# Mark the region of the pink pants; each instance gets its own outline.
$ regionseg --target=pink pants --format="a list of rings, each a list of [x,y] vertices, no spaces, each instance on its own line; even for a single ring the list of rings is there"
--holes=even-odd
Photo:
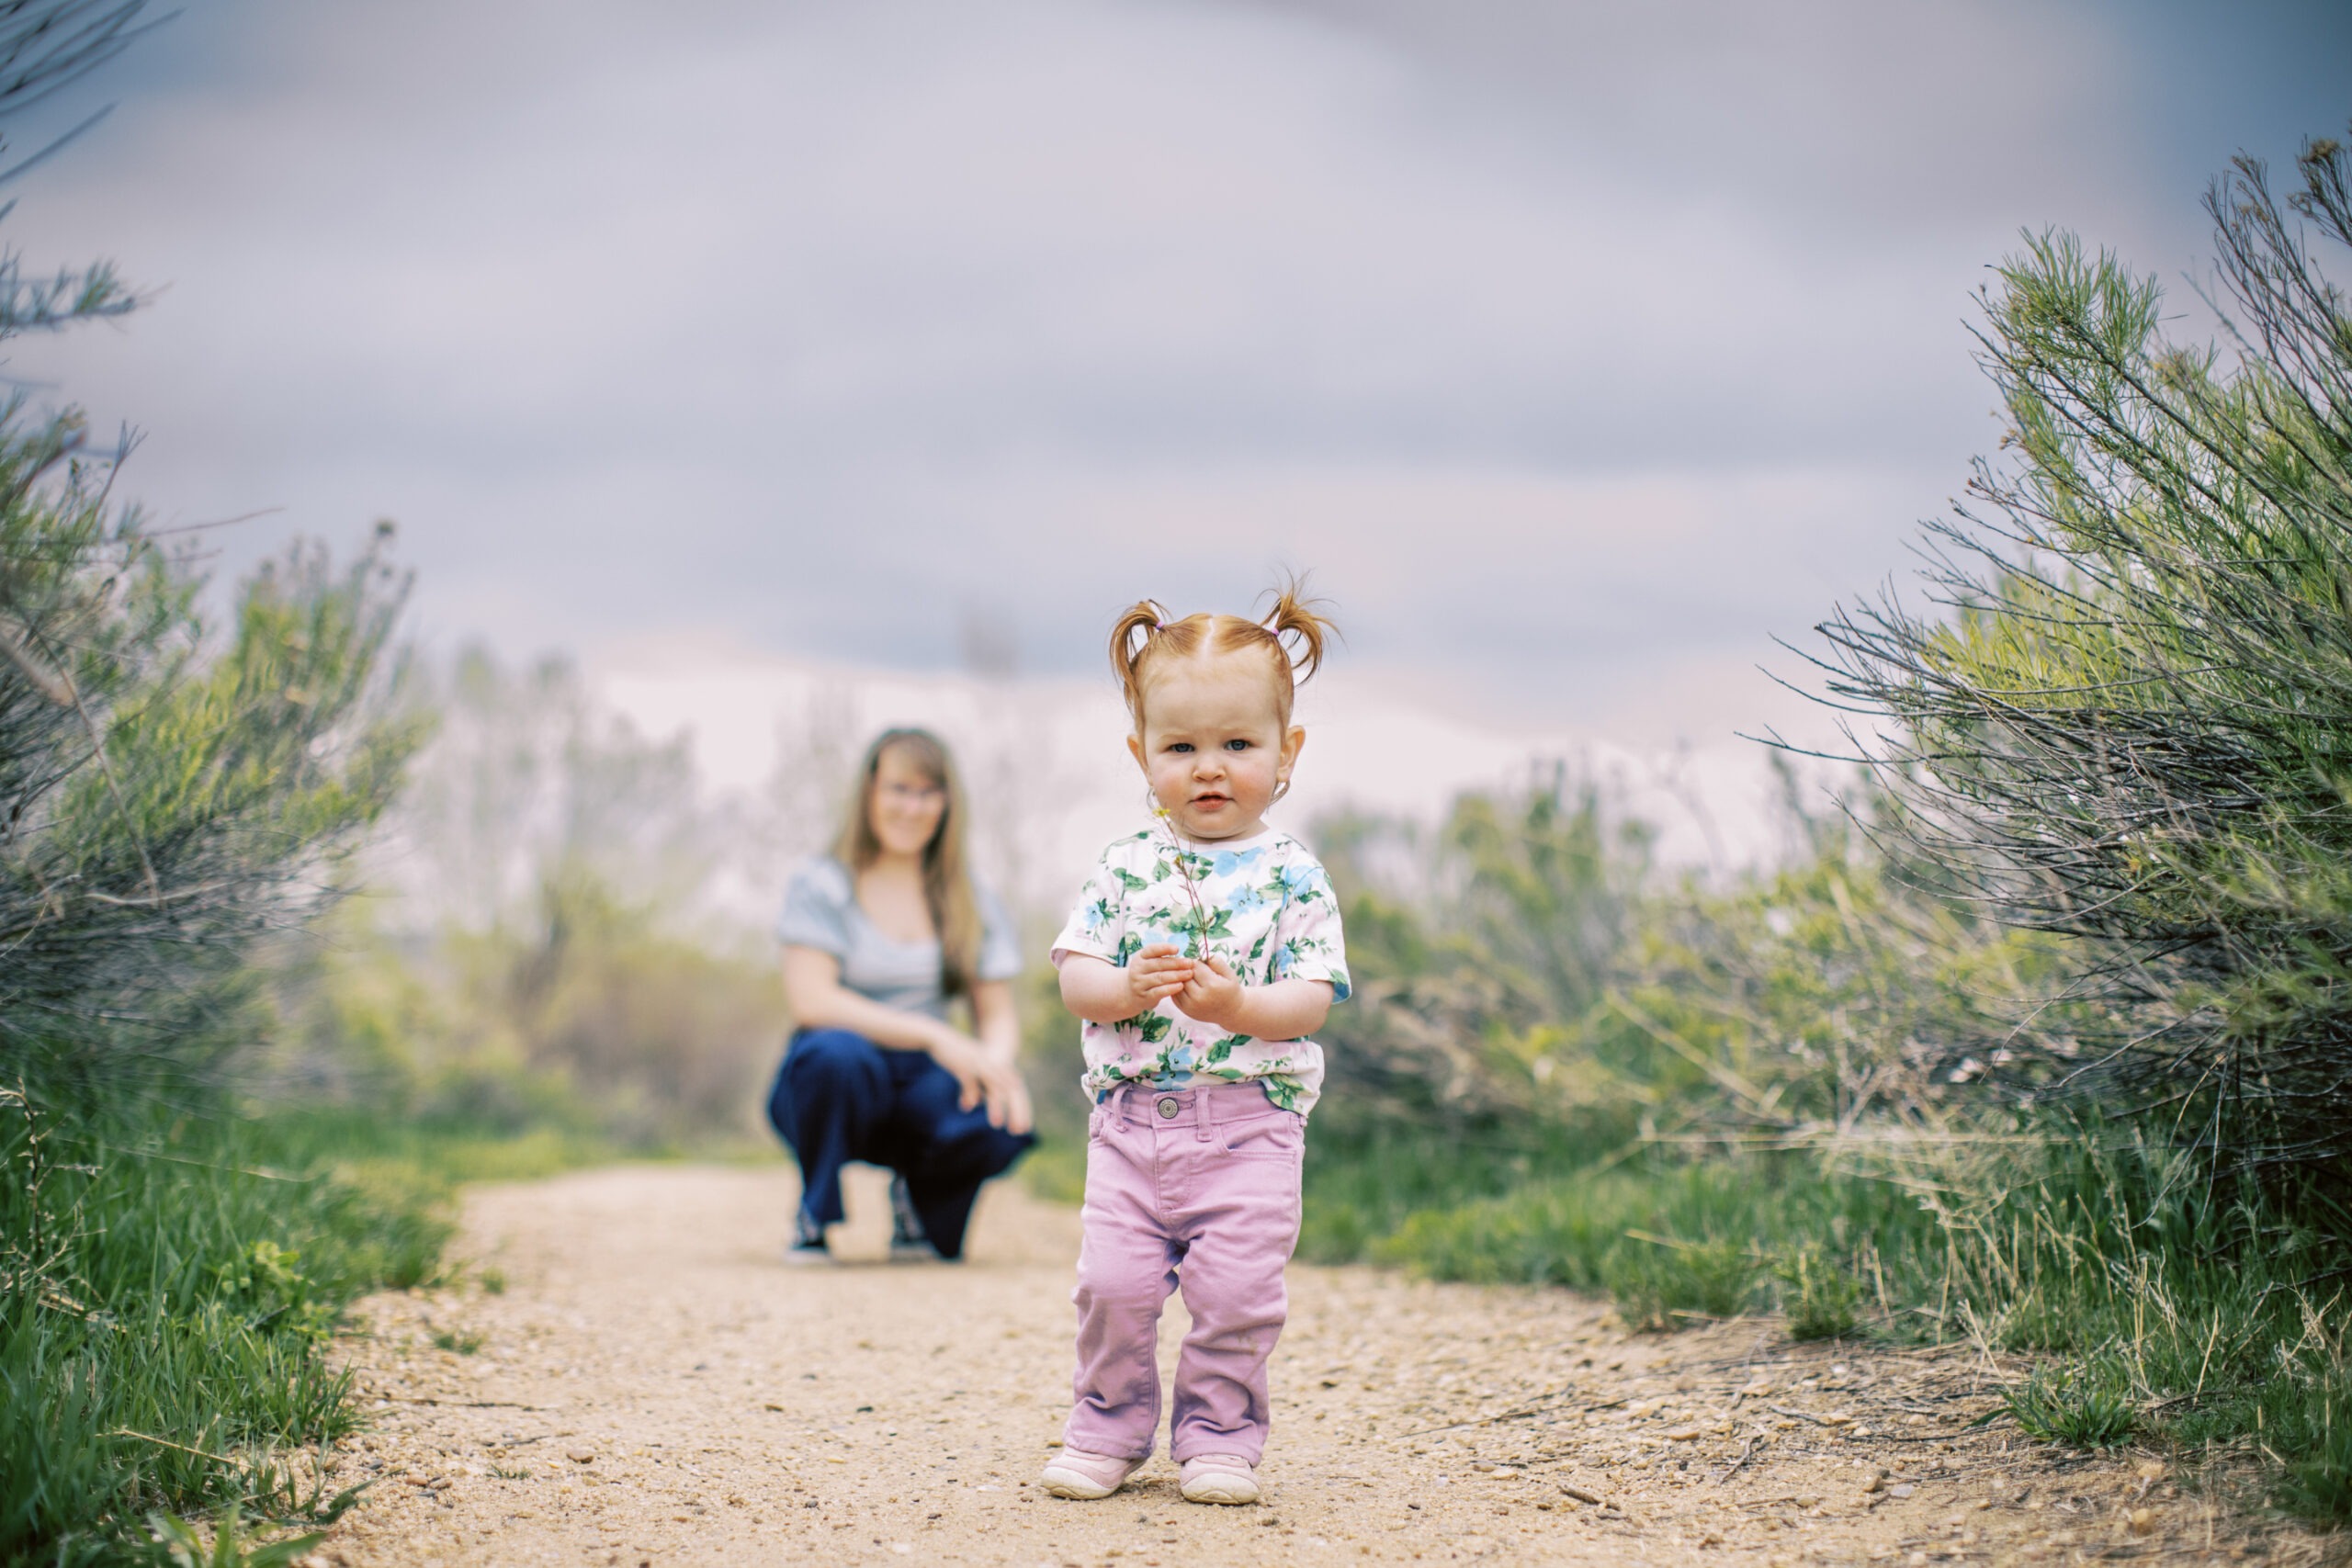
[[[1304,1118],[1271,1106],[1260,1087],[1244,1082],[1162,1093],[1127,1085],[1092,1112],[1075,1303],[1079,1314],[1074,1407],[1064,1430],[1067,1446],[1087,1452],[1139,1460],[1152,1451],[1160,1413],[1156,1328],[1168,1293],[1180,1285],[1193,1323],[1181,1348],[1175,1377],[1170,1450],[1179,1461],[1209,1453],[1260,1461],[1270,1426],[1267,1362],[1286,1317],[1283,1269],[1299,1231]]]

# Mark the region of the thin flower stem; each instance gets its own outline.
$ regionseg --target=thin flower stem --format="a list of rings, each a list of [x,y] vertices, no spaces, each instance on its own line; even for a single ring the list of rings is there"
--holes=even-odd
[[[1174,857],[1176,869],[1183,884],[1194,917],[1193,936],[1195,952],[1188,956],[1202,958],[1212,956],[1208,941],[1208,921],[1195,879],[1190,868],[1187,850],[1173,829],[1171,814],[1165,807],[1154,806],[1154,814],[1165,827]]]

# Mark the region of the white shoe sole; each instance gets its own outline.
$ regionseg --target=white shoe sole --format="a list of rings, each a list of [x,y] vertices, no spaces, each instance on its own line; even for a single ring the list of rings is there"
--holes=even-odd
[[[1040,1475],[1039,1483],[1050,1495],[1071,1500],[1093,1501],[1108,1497],[1125,1484],[1125,1477],[1118,1484],[1106,1488],[1076,1470],[1049,1465]]]
[[[1180,1489],[1181,1495],[1187,1502],[1228,1506],[1242,1506],[1259,1502],[1261,1490],[1254,1477],[1221,1472],[1215,1472],[1183,1482]]]

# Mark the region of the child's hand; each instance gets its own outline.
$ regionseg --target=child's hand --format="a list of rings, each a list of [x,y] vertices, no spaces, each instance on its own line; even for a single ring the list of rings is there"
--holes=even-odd
[[[1220,1028],[1234,1029],[1244,1003],[1244,988],[1224,960],[1212,954],[1204,961],[1192,964],[1189,982],[1176,993],[1177,1006],[1188,1018]]]
[[[1134,1011],[1138,1014],[1155,1010],[1161,1001],[1181,992],[1193,978],[1196,966],[1192,961],[1180,956],[1177,948],[1169,944],[1156,944],[1143,948],[1125,969],[1130,995],[1136,1005]]]

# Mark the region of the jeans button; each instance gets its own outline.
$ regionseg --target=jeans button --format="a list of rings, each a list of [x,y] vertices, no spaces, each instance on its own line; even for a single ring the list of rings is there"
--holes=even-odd
[[[1180,1101],[1173,1097],[1164,1097],[1157,1101],[1158,1113],[1164,1119],[1171,1119],[1178,1115],[1181,1108]]]

